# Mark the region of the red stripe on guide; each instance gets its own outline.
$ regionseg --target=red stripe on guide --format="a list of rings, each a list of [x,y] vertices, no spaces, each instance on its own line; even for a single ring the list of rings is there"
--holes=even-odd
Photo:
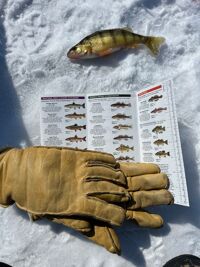
[[[155,87],[154,87],[150,89],[144,91],[138,94],[138,96],[141,96],[148,93],[158,89],[161,89],[162,86],[160,85]]]

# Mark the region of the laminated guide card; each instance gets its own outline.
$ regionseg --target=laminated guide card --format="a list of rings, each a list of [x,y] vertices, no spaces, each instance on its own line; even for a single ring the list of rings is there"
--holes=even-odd
[[[174,99],[172,84],[170,80],[161,84],[135,92],[136,93],[112,93],[90,94],[79,96],[47,96],[41,97],[41,145],[48,146],[60,146],[108,152],[113,154],[118,161],[152,162],[158,164],[163,172],[167,173],[170,180],[170,190],[175,198],[175,203],[180,205],[189,206],[189,202],[184,168]]]

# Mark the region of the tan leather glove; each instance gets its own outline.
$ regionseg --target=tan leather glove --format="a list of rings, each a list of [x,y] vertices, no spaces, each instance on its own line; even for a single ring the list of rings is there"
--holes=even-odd
[[[142,227],[157,228],[163,226],[163,219],[157,214],[152,214],[142,209],[146,207],[165,204],[167,205],[173,203],[173,197],[171,193],[167,190],[169,183],[167,176],[163,173],[160,173],[160,169],[156,164],[142,163],[120,163],[120,167],[124,174],[127,178],[128,186],[128,190],[133,198],[129,201],[126,207],[127,211],[126,213],[126,217],[128,220],[132,220]],[[105,247],[108,250],[113,253],[120,254],[120,243],[116,233],[111,226],[89,220],[84,219],[75,217],[76,218],[56,217],[52,216],[47,218],[55,222],[60,223],[79,231],[98,244]]]
[[[140,226],[145,227],[157,228],[163,226],[163,220],[160,215],[154,214],[147,212],[142,209],[151,206],[162,205],[166,205],[173,204],[174,199],[171,193],[167,190],[169,186],[169,181],[167,175],[164,173],[160,173],[160,169],[157,164],[145,163],[120,163],[121,169],[127,178],[128,186],[128,190],[131,196],[131,201],[128,202],[127,207],[126,218],[133,220]]]
[[[123,202],[129,200],[129,194],[124,188],[126,185],[126,179],[112,155],[105,153],[90,151],[50,147],[31,147],[23,149],[8,149],[0,153],[0,204],[5,207],[14,203],[20,208],[36,216],[40,217],[45,215],[64,216],[84,216],[89,217],[115,225],[119,225],[124,221],[125,215],[125,209],[119,206],[107,203],[106,201],[113,202]]]

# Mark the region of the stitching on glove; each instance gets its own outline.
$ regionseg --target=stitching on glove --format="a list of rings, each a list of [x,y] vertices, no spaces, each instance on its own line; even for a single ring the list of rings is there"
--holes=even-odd
[[[109,168],[115,171],[120,171],[120,170],[119,168],[115,168],[119,165],[116,163],[114,164],[101,161],[95,160],[91,160],[87,161],[85,166],[87,167],[100,166]]]
[[[83,179],[84,182],[97,181],[109,181],[113,182],[117,184],[124,185],[124,183],[121,183],[123,182],[117,180],[118,178],[118,177],[115,179],[102,176],[88,176],[84,178]]]

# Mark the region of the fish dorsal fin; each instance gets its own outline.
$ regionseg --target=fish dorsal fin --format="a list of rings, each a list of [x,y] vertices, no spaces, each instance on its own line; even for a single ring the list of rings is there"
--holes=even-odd
[[[128,31],[133,33],[133,30],[129,27],[123,27],[124,30]]]

